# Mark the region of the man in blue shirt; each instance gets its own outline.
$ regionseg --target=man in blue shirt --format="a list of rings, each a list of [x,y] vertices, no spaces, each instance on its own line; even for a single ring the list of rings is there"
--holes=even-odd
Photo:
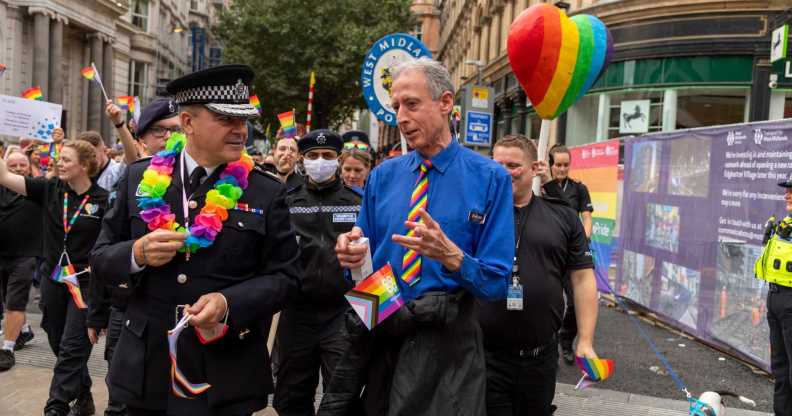
[[[377,349],[376,356],[383,357],[392,353],[392,359],[370,359],[370,367],[391,365],[388,369],[370,370],[364,403],[368,414],[435,414],[484,415],[485,372],[480,330],[476,322],[473,298],[495,300],[505,298],[514,255],[514,237],[511,180],[506,171],[494,162],[463,147],[454,140],[449,129],[449,118],[453,105],[453,88],[447,70],[438,62],[423,58],[402,64],[394,69],[391,100],[401,132],[415,152],[386,161],[373,171],[367,183],[357,227],[338,237],[336,251],[342,267],[355,268],[362,266],[367,247],[352,243],[363,236],[368,237],[375,271],[389,262],[395,273],[404,300],[410,302],[373,331],[375,342],[387,337],[385,351]],[[420,202],[422,195],[427,195],[425,204]]]

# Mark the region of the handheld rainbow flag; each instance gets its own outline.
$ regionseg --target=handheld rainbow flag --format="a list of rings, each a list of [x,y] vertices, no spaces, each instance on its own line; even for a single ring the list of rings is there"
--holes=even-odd
[[[2,76],[6,70],[7,68],[4,64],[0,64],[0,76]]]
[[[62,144],[58,144],[54,142],[51,142],[49,146],[49,150],[48,154],[49,158],[53,160],[53,161],[57,161],[59,157],[60,150],[62,146]]]
[[[120,96],[116,98],[116,101],[119,107],[124,110],[129,112],[130,110],[134,108],[134,97],[130,96]]]
[[[295,121],[294,110],[278,114],[278,118],[280,122],[282,129],[282,133],[284,137],[291,138],[296,136],[297,131]]]
[[[135,96],[133,100],[133,104],[131,109],[132,115],[134,121],[136,126],[139,124],[139,121],[141,113],[140,108],[139,97]]]
[[[91,66],[85,67],[81,69],[81,72],[82,76],[88,80],[93,80],[95,76],[96,73],[94,69],[93,65]]]
[[[23,98],[42,101],[43,99],[43,94],[41,88],[37,86],[33,87],[31,87],[23,91],[21,95]]]
[[[369,330],[381,323],[399,309],[404,303],[397,285],[395,276],[389,263],[381,268],[362,281],[344,296]]]
[[[186,399],[194,399],[195,397],[189,396],[183,391],[193,395],[199,395],[207,390],[212,386],[208,383],[191,383],[177,366],[177,349],[178,339],[181,333],[188,325],[189,321],[193,316],[189,314],[185,314],[175,327],[167,332],[167,336],[169,348],[169,353],[171,364],[171,385],[172,391],[176,396]]]
[[[99,72],[96,68],[95,64],[92,62],[90,66],[81,69],[81,73],[84,78],[90,81],[95,81],[99,85],[105,99],[105,101],[109,101],[108,95],[103,85]]]
[[[614,371],[614,363],[612,359],[589,359],[578,356],[576,359],[577,366],[583,371],[583,375],[575,387],[576,390],[582,390],[598,382],[605,380],[613,375]]]
[[[312,118],[312,111],[314,94],[315,82],[315,75],[314,71],[311,71],[309,86],[309,92],[307,108],[306,129],[306,133],[311,130]]]
[[[86,269],[80,272],[76,272],[74,267],[71,263],[67,263],[65,266],[57,265],[50,276],[53,281],[65,284],[72,297],[75,304],[79,309],[87,309],[87,305],[84,301],[81,293],[80,286],[77,276],[90,271],[90,269]]]
[[[259,98],[256,96],[258,95],[254,95],[250,96],[250,104],[254,106],[260,113],[261,111],[261,104]]]

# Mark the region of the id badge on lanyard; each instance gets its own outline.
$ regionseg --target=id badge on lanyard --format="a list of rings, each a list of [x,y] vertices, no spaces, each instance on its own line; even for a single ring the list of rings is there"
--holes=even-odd
[[[507,310],[512,311],[523,311],[523,288],[519,281],[519,270],[516,256],[514,260],[512,276],[512,282],[507,291],[507,303],[506,301]]]

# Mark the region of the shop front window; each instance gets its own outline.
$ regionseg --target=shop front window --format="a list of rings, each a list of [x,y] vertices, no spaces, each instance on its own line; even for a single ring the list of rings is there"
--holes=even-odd
[[[678,90],[676,125],[676,129],[684,129],[719,125],[734,124],[747,122],[747,108],[750,88],[694,88]]]

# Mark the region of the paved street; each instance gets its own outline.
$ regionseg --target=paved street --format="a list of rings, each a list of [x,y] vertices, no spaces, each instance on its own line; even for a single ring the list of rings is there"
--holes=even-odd
[[[616,372],[614,377],[603,384],[602,388],[576,391],[572,388],[579,378],[579,370],[562,364],[555,403],[558,407],[557,416],[585,415],[652,415],[687,415],[687,403],[682,395],[676,392],[669,376],[660,370],[651,370],[651,366],[660,366],[648,347],[635,333],[634,327],[625,315],[606,305],[601,305],[596,346],[599,356],[616,359]],[[772,385],[766,376],[754,373],[747,366],[695,342],[663,329],[643,323],[652,337],[693,392],[698,393],[704,390],[725,389],[744,395],[756,401],[759,406],[752,411],[732,400],[726,405],[742,409],[729,409],[729,416],[747,416],[764,415],[771,411]],[[40,414],[46,400],[54,358],[48,348],[45,335],[39,327],[40,314],[30,314],[29,318],[36,331],[36,338],[24,349],[16,354],[18,365],[8,372],[0,374],[0,416],[27,416]],[[101,356],[105,345],[102,340],[94,350],[89,365],[94,381],[93,392],[99,415],[104,408],[107,398],[107,390],[103,380],[107,368]],[[263,411],[257,415],[269,414]]]

